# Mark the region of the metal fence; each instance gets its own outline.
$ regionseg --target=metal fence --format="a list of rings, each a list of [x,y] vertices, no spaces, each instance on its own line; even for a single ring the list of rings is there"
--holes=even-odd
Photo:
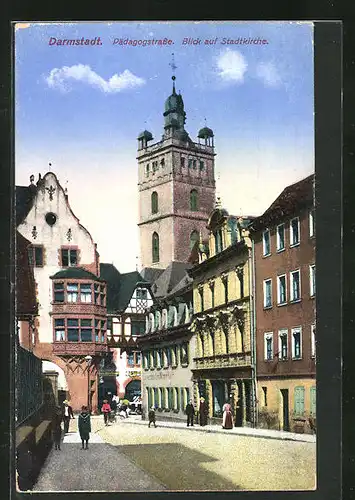
[[[16,372],[15,379],[15,415],[16,425],[20,425],[25,420],[29,417],[41,407],[43,400],[42,371],[42,361],[32,353],[20,346],[16,346],[16,363],[15,368]]]

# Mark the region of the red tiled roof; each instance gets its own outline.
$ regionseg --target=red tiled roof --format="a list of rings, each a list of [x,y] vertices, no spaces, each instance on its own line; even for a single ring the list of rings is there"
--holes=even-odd
[[[250,227],[253,232],[258,231],[278,221],[284,217],[290,216],[297,213],[302,209],[313,205],[314,199],[314,174],[311,175],[291,185],[287,186],[265,212],[260,216],[254,219]]]

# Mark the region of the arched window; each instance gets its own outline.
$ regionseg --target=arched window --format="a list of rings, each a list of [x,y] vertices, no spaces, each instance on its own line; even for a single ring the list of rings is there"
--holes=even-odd
[[[199,240],[199,234],[197,230],[193,230],[190,235],[190,249],[191,251],[197,241]]]
[[[197,211],[198,209],[198,195],[197,190],[193,189],[190,193],[190,210],[193,211]]]
[[[151,210],[152,214],[154,214],[158,212],[158,196],[157,192],[154,191],[151,196]]]
[[[152,238],[152,259],[153,263],[158,262],[159,262],[159,237],[157,233],[153,233]]]

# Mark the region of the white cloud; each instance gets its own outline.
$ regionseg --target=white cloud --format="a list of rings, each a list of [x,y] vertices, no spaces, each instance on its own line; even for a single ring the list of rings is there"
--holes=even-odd
[[[126,69],[120,74],[114,74],[110,79],[106,80],[92,70],[90,66],[81,64],[77,64],[70,67],[64,66],[61,68],[55,68],[51,70],[49,75],[45,78],[48,86],[52,88],[56,88],[63,91],[70,91],[69,81],[78,81],[87,84],[100,90],[105,93],[115,93],[130,88],[143,85],[145,81],[144,79],[136,76],[127,69]]]
[[[256,75],[266,86],[273,87],[277,87],[282,84],[282,80],[276,67],[274,63],[270,62],[263,62],[259,63],[256,69]]]
[[[221,53],[217,60],[217,66],[219,71],[219,75],[224,81],[235,82],[243,82],[244,78],[244,75],[247,70],[248,65],[246,60],[242,54],[238,51],[233,51],[228,49]]]

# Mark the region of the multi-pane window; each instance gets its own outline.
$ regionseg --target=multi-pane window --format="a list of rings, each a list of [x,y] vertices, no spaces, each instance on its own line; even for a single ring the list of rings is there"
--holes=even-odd
[[[101,284],[95,284],[94,287],[94,296],[95,304],[105,306],[106,292],[106,290],[105,285]]]
[[[280,224],[282,225],[277,226],[277,233],[276,231],[277,237],[277,251],[281,251],[285,249],[285,224]]]
[[[56,319],[54,320],[55,334],[55,341],[65,341],[65,321],[62,317],[61,319]]]
[[[309,233],[310,237],[313,237],[315,233],[315,213],[314,209],[312,209],[309,214]]]
[[[29,262],[32,267],[43,267],[43,246],[38,246],[32,245],[28,247],[28,252]]]
[[[67,318],[67,340],[70,342],[87,341],[92,342],[92,319],[81,319]]]
[[[270,255],[271,251],[270,232],[269,230],[263,232],[263,255],[266,256]]]
[[[193,189],[190,193],[190,210],[193,211],[197,211],[198,209],[198,195],[197,190]]]
[[[296,301],[301,299],[301,291],[300,274],[300,270],[297,270],[290,273],[290,300],[292,301]]]
[[[201,159],[199,163],[200,165],[200,170],[203,171],[204,169],[204,163]]]
[[[159,262],[159,237],[157,233],[153,233],[152,238],[152,259],[153,263],[158,262]]]
[[[151,210],[152,214],[154,214],[158,212],[158,193],[154,191],[151,196]]]
[[[139,299],[147,299],[147,291],[146,289],[142,289],[138,288],[137,290],[136,288],[136,298]]]
[[[292,246],[296,245],[300,243],[300,222],[298,216],[290,221],[290,245]]]
[[[269,332],[264,334],[264,359],[267,361],[272,361],[273,359],[273,332]]]
[[[267,279],[266,281],[265,279],[263,284],[264,290],[264,308],[271,307],[272,307],[272,281],[271,279]]]
[[[302,357],[302,347],[301,332],[301,328],[295,328],[291,330],[292,336],[292,358],[295,359],[301,359]]]
[[[80,283],[80,300],[81,302],[90,303],[92,302],[92,297],[91,284],[89,283],[85,283],[87,284],[82,283],[81,285]]]
[[[311,325],[311,356],[313,359],[316,355],[316,327],[313,323],[313,325]]]
[[[101,320],[95,319],[95,341],[98,342],[104,342],[105,338],[106,327],[106,323],[105,320]]]
[[[299,386],[294,388],[294,412],[296,416],[303,416],[304,414],[305,409],[304,408],[304,404],[305,390],[303,386]]]
[[[143,335],[145,332],[145,325],[144,321],[132,321],[131,324],[131,335],[134,336]]]
[[[287,359],[288,355],[288,331],[286,330],[280,330],[279,333],[279,358],[282,359]]]
[[[77,249],[67,248],[62,248],[61,251],[61,263],[62,267],[72,267],[77,265],[78,263],[78,251]]]
[[[316,291],[316,270],[315,265],[311,265],[310,268],[310,294],[312,298],[315,295]]]
[[[286,279],[286,275],[282,275],[277,277],[277,297],[278,303],[279,305],[287,303]]]
[[[65,301],[64,290],[64,282],[56,282],[58,283],[54,283],[54,301],[57,302],[63,302]]]
[[[79,287],[78,283],[68,283],[67,286],[67,302],[76,302],[78,301],[78,297]]]

